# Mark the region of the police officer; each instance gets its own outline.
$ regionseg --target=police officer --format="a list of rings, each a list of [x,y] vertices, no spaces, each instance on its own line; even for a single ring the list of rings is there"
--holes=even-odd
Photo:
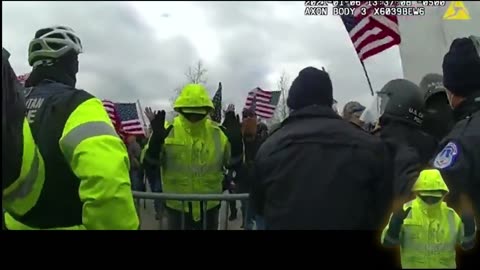
[[[45,180],[43,184],[33,183],[23,188],[32,192],[31,199],[35,199],[34,195],[39,194],[38,199],[33,207],[22,215],[9,211],[5,215],[7,229],[138,229],[139,223],[130,188],[128,156],[125,146],[116,133],[101,101],[85,91],[76,89],[75,86],[78,69],[78,55],[82,50],[80,39],[72,29],[64,26],[55,26],[38,30],[29,47],[29,64],[34,67],[26,84],[28,91],[26,102],[28,119],[31,124],[32,132],[45,162]]]
[[[266,229],[372,230],[378,230],[388,214],[388,206],[391,202],[391,164],[385,145],[380,139],[358,129],[342,119],[332,108],[333,98],[332,83],[327,72],[311,67],[307,67],[301,71],[292,84],[288,94],[287,104],[292,111],[287,119],[283,121],[282,126],[263,143],[258,152],[253,167],[254,181],[251,197],[257,213],[264,217]]]
[[[188,194],[221,194],[224,175],[224,168],[228,166],[231,152],[229,140],[218,124],[210,120],[207,116],[214,108],[207,91],[201,84],[188,84],[183,89],[174,104],[174,109],[180,114],[170,123],[165,123],[165,111],[157,112],[151,123],[153,133],[149,141],[145,156],[145,162],[160,163],[163,192],[167,193]],[[218,218],[220,205],[218,201],[211,201],[204,203],[196,201],[183,203],[169,200],[166,204],[169,230],[190,229],[201,229],[216,230],[218,226]]]
[[[381,116],[379,120],[380,132],[380,138],[386,142],[394,162],[394,184],[395,194],[403,196],[409,194],[412,186],[422,168],[428,165],[429,160],[435,151],[437,146],[435,139],[431,136],[422,131],[421,127],[423,119],[423,108],[424,102],[419,87],[410,81],[402,79],[397,79],[389,82],[379,91]]]
[[[3,208],[17,215],[22,215],[32,208],[38,199],[38,190],[34,190],[26,196],[21,196],[23,187],[27,187],[33,183],[33,185],[42,186],[44,179],[44,169],[43,160],[34,142],[28,122],[25,117],[26,108],[23,93],[23,87],[21,87],[13,70],[8,60],[10,54],[2,47],[2,157],[2,198],[2,204]],[[2,214],[2,228],[5,228],[3,213]]]
[[[428,74],[420,81],[420,87],[424,95],[425,106],[424,109],[424,120],[422,126],[424,131],[434,137],[439,142],[448,134],[454,125],[453,112],[449,104],[444,86],[443,85],[443,76],[439,74]]]
[[[469,207],[468,198],[472,201],[477,218],[480,214],[480,76],[480,44],[479,37],[472,36],[468,38],[460,38],[453,41],[449,51],[444,57],[443,64],[443,80],[449,102],[453,109],[456,123],[452,130],[442,141],[440,145],[440,150],[433,161],[433,166],[439,169],[451,191],[449,201],[454,208],[458,207],[462,208]]]

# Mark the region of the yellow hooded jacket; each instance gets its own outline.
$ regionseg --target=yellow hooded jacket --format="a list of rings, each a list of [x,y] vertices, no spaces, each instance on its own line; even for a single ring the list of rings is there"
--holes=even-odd
[[[62,153],[73,172],[80,182],[78,192],[82,204],[81,223],[67,227],[52,227],[46,229],[55,230],[96,230],[105,229],[110,230],[114,229],[135,230],[139,228],[139,221],[134,204],[130,186],[128,154],[122,140],[118,137],[101,101],[96,98],[92,97],[79,104],[69,116],[63,128],[62,136],[58,142]],[[34,230],[39,228],[32,227],[17,220],[15,216],[20,216],[35,204],[43,189],[48,183],[48,179],[38,178],[40,181],[30,182],[29,194],[23,194],[24,203],[20,206],[15,206],[13,211],[6,209],[5,218],[5,226],[11,230]],[[25,147],[24,151],[33,151],[33,138]],[[43,166],[40,167],[39,175],[43,175]],[[44,217],[48,219],[48,216],[56,213],[46,213]],[[29,153],[24,158],[35,155]],[[56,192],[65,192],[61,189]]]
[[[230,157],[230,143],[218,124],[206,117],[201,121],[192,123],[181,114],[174,118],[171,124],[166,123],[166,127],[174,125],[165,140],[160,157],[162,186],[165,193],[188,194],[217,194],[222,193],[222,183],[224,175],[224,167],[228,164]],[[214,108],[205,88],[198,84],[190,84],[185,86],[174,104],[174,108],[177,112],[186,108],[190,112],[207,113]],[[166,201],[167,207],[184,212],[189,212],[189,204],[176,201]],[[201,217],[201,204],[197,202],[192,202],[193,219],[198,222]],[[219,202],[209,201],[204,208],[208,210],[219,205]]]
[[[431,205],[426,204],[422,199],[417,196],[417,198],[403,205],[403,210],[411,209],[403,223],[398,238],[394,239],[387,233],[389,229],[391,218],[389,223],[383,231],[381,240],[383,245],[387,240],[396,243],[400,245],[401,255],[401,264],[403,268],[455,268],[456,264],[455,260],[456,256],[455,248],[457,244],[461,244],[465,241],[471,241],[474,237],[470,236],[466,237],[464,234],[462,221],[457,213],[442,200],[435,204]],[[443,190],[446,195],[449,191],[439,171],[435,169],[422,171],[412,190],[413,192],[428,195],[434,195]]]

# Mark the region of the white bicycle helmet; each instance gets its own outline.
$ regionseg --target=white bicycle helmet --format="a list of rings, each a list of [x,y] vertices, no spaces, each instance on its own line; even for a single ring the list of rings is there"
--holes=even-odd
[[[29,54],[28,58],[30,66],[35,66],[44,62],[44,60],[53,59],[57,59],[73,49],[78,54],[82,53],[83,49],[80,38],[77,35],[72,28],[64,26],[54,26],[52,27],[44,28],[37,31],[35,38],[30,42],[28,54]]]

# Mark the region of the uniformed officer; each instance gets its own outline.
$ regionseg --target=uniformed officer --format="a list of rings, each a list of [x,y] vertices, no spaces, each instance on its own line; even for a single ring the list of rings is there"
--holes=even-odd
[[[381,116],[379,120],[380,136],[387,144],[394,161],[394,181],[395,195],[405,195],[409,194],[414,182],[417,178],[420,171],[426,166],[436,150],[437,144],[436,140],[431,136],[422,131],[421,127],[423,120],[423,109],[424,101],[419,87],[415,84],[407,80],[401,79],[397,79],[389,82],[379,91]]]
[[[34,67],[25,85],[29,87],[26,99],[27,114],[33,134],[45,162],[45,180],[43,185],[33,182],[23,187],[21,192],[17,195],[26,200],[33,200],[39,192],[38,199],[32,208],[22,215],[8,210],[5,216],[5,222],[8,229],[86,229],[90,230],[101,229],[138,229],[139,223],[130,188],[128,155],[125,147],[115,131],[101,101],[85,91],[76,89],[76,75],[78,71],[78,55],[82,50],[81,41],[72,29],[64,26],[55,26],[38,30],[29,47],[29,64]]]
[[[454,207],[469,208],[468,198],[472,201],[476,215],[480,215],[480,75],[480,44],[479,37],[472,37],[455,39],[452,43],[449,51],[445,56],[443,62],[443,80],[449,102],[453,109],[456,123],[452,130],[443,140],[440,145],[440,150],[433,161],[433,166],[439,169],[451,191],[450,204]]]
[[[420,83],[420,88],[423,92],[425,104],[424,109],[424,118],[422,126],[423,130],[435,138],[439,142],[448,134],[453,127],[454,123],[453,112],[449,104],[445,89],[443,85],[443,76],[439,74],[426,74]]]
[[[32,208],[38,199],[39,191],[34,189],[31,194],[27,196],[21,196],[25,188],[32,184],[38,187],[43,185],[44,177],[43,160],[34,142],[28,122],[25,117],[26,108],[23,93],[23,89],[20,85],[14,72],[8,60],[10,54],[2,47],[2,157],[2,198],[2,204],[3,208],[17,215],[22,215]],[[2,213],[2,228],[4,228],[3,217]]]

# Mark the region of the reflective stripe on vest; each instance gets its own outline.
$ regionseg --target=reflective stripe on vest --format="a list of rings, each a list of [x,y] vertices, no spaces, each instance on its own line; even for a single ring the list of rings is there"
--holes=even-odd
[[[65,156],[68,162],[70,163],[73,157],[74,152],[77,146],[83,141],[89,138],[104,135],[109,135],[113,136],[118,137],[118,136],[114,129],[108,124],[104,122],[96,121],[98,122],[88,122],[80,125],[74,128],[60,141],[60,145]]]
[[[32,190],[36,180],[38,179],[39,165],[39,157],[38,150],[35,146],[34,151],[34,155],[33,160],[27,173],[25,178],[20,180],[18,184],[12,191],[7,194],[3,195],[3,200],[10,203],[18,199],[23,199],[30,194]],[[22,171],[24,166],[22,164]]]
[[[411,239],[407,237],[404,237],[403,246],[403,252],[407,253],[414,252],[436,252],[434,253],[443,252],[455,252],[456,238],[456,234],[455,217],[454,212],[450,211],[449,210],[447,220],[448,218],[448,235],[449,239],[447,242],[439,243],[421,243],[427,239]],[[411,210],[407,218],[412,218]],[[413,232],[406,232],[408,233],[414,233]]]
[[[36,203],[44,182],[44,165],[33,138],[28,121],[25,118],[23,125],[23,150],[21,170],[19,178],[9,187],[3,192],[3,200],[5,209],[10,213],[15,216],[23,215],[29,211]]]
[[[190,141],[191,137],[180,125],[172,129],[165,142],[164,149],[161,156],[163,188],[164,192],[183,193],[221,193],[223,176],[222,171],[224,152],[222,145],[222,131],[216,128],[208,127],[203,136],[205,141],[198,141],[194,144]],[[189,212],[189,203],[171,200],[166,200],[167,207],[180,211]],[[202,205],[197,201],[193,201],[191,210],[194,221],[200,220],[201,216],[201,209]],[[219,205],[219,201],[209,201],[202,206],[207,210]]]
[[[223,150],[221,146],[221,136],[220,136],[222,131],[217,129],[213,131],[213,138],[215,147],[216,161],[218,168],[219,169],[221,169],[221,167],[223,164]]]
[[[164,161],[164,168],[170,173],[192,175],[196,176],[206,174],[218,172],[220,170],[223,163],[223,152],[221,148],[221,139],[219,130],[214,130],[212,136],[214,144],[214,148],[215,158],[213,163],[207,164],[187,164],[183,161],[168,153],[167,153]],[[175,133],[171,132],[168,137],[173,139]],[[202,160],[201,158],[198,160]]]

